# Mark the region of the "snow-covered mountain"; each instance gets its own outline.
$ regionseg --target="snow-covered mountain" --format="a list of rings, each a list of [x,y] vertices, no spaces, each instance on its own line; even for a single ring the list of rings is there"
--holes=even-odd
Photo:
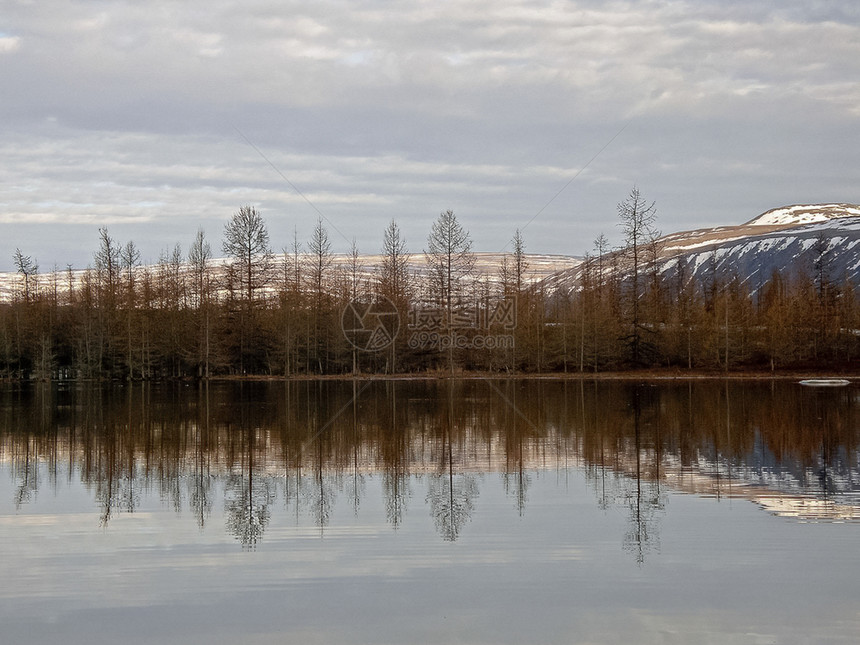
[[[820,204],[816,205],[798,205],[776,208],[768,211],[750,221],[745,225],[752,226],[795,226],[803,224],[820,223],[839,218],[860,216],[860,206],[852,204]]]
[[[665,280],[676,278],[680,269],[686,278],[704,281],[716,276],[722,279],[737,276],[754,292],[768,281],[776,270],[788,278],[804,274],[813,276],[817,259],[821,259],[830,280],[841,281],[847,278],[860,285],[860,206],[853,204],[788,205],[770,210],[741,225],[695,230],[670,234],[655,240],[658,270]],[[576,289],[582,270],[580,265],[544,279],[544,285],[550,289]],[[614,251],[604,262],[608,267],[620,251]]]

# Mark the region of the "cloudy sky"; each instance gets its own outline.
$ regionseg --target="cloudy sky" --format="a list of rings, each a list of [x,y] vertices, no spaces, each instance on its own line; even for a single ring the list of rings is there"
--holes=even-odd
[[[185,249],[201,226],[218,250],[225,221],[243,204],[254,204],[267,220],[274,250],[306,239],[321,216],[336,251],[346,251],[354,238],[361,252],[378,252],[385,224],[396,218],[413,253],[423,250],[431,223],[443,209],[453,209],[472,236],[476,250],[501,251],[520,227],[529,252],[585,254],[601,232],[620,243],[616,206],[635,184],[658,208],[658,227],[664,232],[743,222],[770,208],[792,203],[860,202],[860,4],[852,1],[646,0],[537,2],[505,0],[199,1],[0,0],[0,270],[11,269],[15,247],[36,258],[43,269],[89,264],[102,225],[121,243],[133,240],[149,261],[179,241]]]

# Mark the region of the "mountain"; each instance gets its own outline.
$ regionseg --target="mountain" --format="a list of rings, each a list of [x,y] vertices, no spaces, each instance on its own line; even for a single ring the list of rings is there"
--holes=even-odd
[[[703,282],[714,278],[725,279],[737,276],[755,293],[777,270],[788,278],[804,274],[813,276],[817,260],[821,260],[830,280],[839,281],[847,278],[860,285],[860,205],[840,203],[784,206],[770,210],[742,224],[674,233],[661,237],[654,242],[659,273],[665,281],[677,279],[679,269],[683,268],[685,278]],[[526,282],[538,284],[550,293],[577,289],[585,265],[581,259],[560,255],[527,254]],[[504,253],[476,253],[475,275],[495,284],[498,280]],[[360,258],[360,279],[369,283],[375,279],[382,261],[380,255],[365,255]],[[0,273],[0,301],[10,301],[20,282],[20,276],[11,273]],[[418,277],[426,275],[427,267],[423,252],[410,257],[410,270]],[[347,254],[336,254],[332,263],[333,272],[348,272],[351,259]],[[604,258],[604,267],[618,265],[623,273],[622,250],[614,250]],[[70,277],[65,271],[55,277],[60,291],[66,291]],[[46,289],[53,281],[51,273],[39,276],[40,288]],[[218,258],[211,263],[218,273],[227,261]],[[79,283],[84,271],[73,271],[72,283]]]
[[[856,284],[860,283],[860,206],[853,204],[817,204],[784,206],[770,210],[741,225],[720,227],[675,233],[661,237],[655,241],[658,272],[664,281],[675,280],[682,269],[685,277],[702,283],[714,278],[729,279],[738,276],[754,293],[777,271],[790,278],[805,274],[811,276],[815,273],[817,263],[826,273],[829,280],[840,281],[848,278]],[[550,291],[577,289],[584,265],[579,265],[545,278],[541,284]],[[623,251],[617,249],[604,258],[604,266],[625,266],[620,260]]]

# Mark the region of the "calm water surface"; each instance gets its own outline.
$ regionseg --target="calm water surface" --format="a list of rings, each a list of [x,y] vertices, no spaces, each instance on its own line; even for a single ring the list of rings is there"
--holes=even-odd
[[[793,383],[694,382],[658,386],[610,382],[469,380],[465,381],[306,382],[108,387],[9,386],[0,396],[0,643],[856,643],[860,638],[860,389],[807,389]]]

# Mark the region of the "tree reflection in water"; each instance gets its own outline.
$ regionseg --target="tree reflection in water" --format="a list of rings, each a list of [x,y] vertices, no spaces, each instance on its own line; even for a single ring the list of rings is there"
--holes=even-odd
[[[387,381],[385,385],[385,400],[383,405],[378,408],[377,419],[379,431],[379,450],[381,462],[387,465],[382,474],[382,488],[385,499],[386,518],[395,530],[399,528],[404,519],[409,500],[412,496],[411,479],[409,465],[412,460],[412,455],[408,429],[408,418],[404,412],[406,406],[398,406],[397,381]]]
[[[529,488],[540,472],[556,470],[567,479],[580,472],[592,486],[599,507],[624,511],[628,522],[620,543],[640,562],[659,547],[659,528],[669,489],[704,495],[744,497],[771,511],[790,515],[795,507],[813,508],[821,516],[860,519],[857,404],[850,389],[814,393],[792,383],[683,383],[654,387],[615,382],[503,380],[499,381],[296,381],[283,383],[135,384],[99,386],[9,386],[0,390],[0,460],[15,479],[14,502],[19,507],[37,503],[41,488],[79,478],[100,507],[99,519],[106,527],[117,513],[136,512],[145,497],[155,495],[168,507],[188,514],[203,529],[221,494],[227,529],[245,548],[255,548],[279,508],[294,512],[296,524],[306,520],[324,532],[341,496],[355,515],[363,514],[368,490],[379,491],[387,522],[397,530],[407,521],[407,510],[417,487],[427,490],[423,500],[442,540],[457,541],[478,509],[475,503],[487,481],[496,482],[513,501],[513,511],[522,516],[529,506]],[[377,476],[380,486],[367,486]]]
[[[453,453],[454,436],[460,436],[457,430],[462,429],[455,411],[459,406],[455,406],[454,393],[454,381],[445,381],[445,398],[441,403],[437,417],[438,455],[438,468],[431,476],[428,483],[428,492],[426,497],[438,532],[445,540],[456,541],[463,527],[471,518],[478,491],[477,483],[473,474],[465,473],[455,473]]]
[[[463,527],[470,519],[474,508],[474,501],[478,494],[478,485],[474,475],[462,474],[454,476],[453,471],[446,474],[437,474],[430,477],[427,498],[437,531],[446,541],[454,541],[458,538]]]
[[[209,382],[201,382],[198,387],[196,423],[192,429],[193,435],[193,459],[191,463],[191,472],[188,481],[189,489],[189,505],[196,519],[199,528],[203,529],[211,513],[213,505],[213,483],[216,479],[210,469],[210,444],[209,423],[210,407]]]
[[[225,509],[228,532],[237,538],[244,548],[253,549],[262,537],[270,520],[270,506],[274,500],[274,490],[268,478],[255,477],[253,471],[233,473],[228,476],[225,488]]]
[[[265,468],[265,459],[258,467],[257,460],[257,435],[262,426],[258,417],[258,408],[254,403],[251,390],[240,383],[237,405],[239,412],[238,425],[233,434],[241,439],[242,443],[234,459],[233,471],[228,474],[225,486],[225,512],[228,531],[237,538],[244,548],[253,549],[262,537],[270,520],[270,507],[275,497],[271,478],[264,473],[257,473],[258,468]],[[238,472],[235,464],[238,460]]]
[[[631,393],[631,404],[633,420],[633,446],[635,469],[633,480],[627,479],[628,486],[624,496],[629,510],[628,528],[624,538],[624,548],[633,554],[639,564],[643,563],[647,552],[659,549],[659,539],[657,515],[665,506],[665,497],[661,492],[659,475],[660,455],[659,449],[653,451],[655,473],[646,479],[643,469],[643,447],[642,436],[643,432],[642,407],[643,386],[634,386]],[[659,419],[650,418],[646,422],[651,430],[659,430]],[[649,406],[648,410],[653,410],[655,406]]]

